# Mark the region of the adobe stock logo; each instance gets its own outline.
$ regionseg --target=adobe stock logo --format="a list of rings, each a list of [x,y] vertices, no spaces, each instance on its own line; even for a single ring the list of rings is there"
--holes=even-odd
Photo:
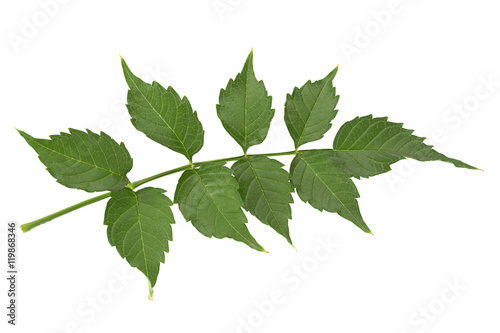
[[[19,32],[7,32],[7,38],[16,54],[19,52],[22,45],[26,45],[33,39],[38,36],[41,30],[46,27],[53,18],[57,16],[60,10],[61,6],[67,4],[71,0],[40,0],[38,4],[40,8],[28,17],[24,16],[21,19],[22,24],[21,24]]]
[[[345,42],[341,42],[340,47],[343,54],[347,62],[350,63],[354,55],[359,55],[363,49],[369,46],[373,39],[377,37],[381,33],[383,29],[389,26],[392,21],[394,16],[401,13],[404,10],[400,0],[392,0],[387,4],[386,8],[378,11],[371,11],[370,15],[372,19],[365,23],[363,27],[356,26],[354,29],[355,33],[351,43]]]
[[[113,307],[113,303],[119,295],[124,292],[127,288],[135,279],[135,275],[128,275],[129,269],[130,268],[123,266],[121,272],[117,269],[112,269],[110,272],[112,276],[103,287],[97,290],[93,293],[89,295],[77,305],[75,311],[77,315],[65,322],[58,330],[51,330],[52,333],[81,333],[86,332],[90,325],[102,316],[106,309]]]
[[[316,273],[321,265],[335,255],[338,251],[340,244],[329,237],[323,238],[318,237],[314,248],[311,253],[298,262],[292,265],[282,273],[281,278],[282,287],[273,289],[266,298],[253,301],[253,310],[245,315],[238,317],[238,323],[236,329],[236,333],[255,333],[268,320],[272,317],[279,307],[286,303],[292,294],[300,290],[301,286]]]
[[[243,0],[215,0],[212,5],[218,16],[221,21],[224,21],[226,13],[231,12],[232,12],[241,4]]]
[[[483,75],[478,76],[477,80],[478,82],[473,90],[467,95],[460,99],[444,111],[442,115],[442,125],[435,127],[430,130],[430,134],[426,143],[431,145],[442,144],[446,142],[451,134],[460,130],[469,118],[484,109],[481,104],[498,94],[500,86],[500,81],[493,76],[493,74],[488,74],[487,76]],[[397,163],[391,172],[384,174],[386,182],[392,192],[396,191],[398,185],[403,184],[414,175],[418,168],[422,165],[421,162],[411,159],[406,159]]]
[[[446,313],[451,305],[456,302],[463,292],[467,290],[467,286],[459,282],[457,278],[452,280],[448,279],[444,279],[444,288],[442,288],[438,295],[432,299],[426,304],[421,306],[409,316],[408,321],[409,326],[405,330],[401,330],[397,333],[412,333],[416,332],[421,333],[425,332]]]

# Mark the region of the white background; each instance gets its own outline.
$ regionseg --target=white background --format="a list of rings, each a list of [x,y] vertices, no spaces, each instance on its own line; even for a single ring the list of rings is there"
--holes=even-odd
[[[18,326],[8,332],[131,332],[144,330],[178,332],[410,332],[499,332],[500,291],[498,193],[498,136],[500,97],[500,60],[498,7],[492,0],[460,1],[278,1],[248,0],[194,1],[61,1],[47,8],[49,0],[3,1],[0,6],[1,38],[0,60],[2,188],[2,259],[5,263],[5,237],[7,221],[27,222],[90,197],[86,192],[68,189],[56,183],[13,127],[43,138],[71,128],[103,130],[127,146],[134,160],[133,181],[186,163],[183,157],[151,141],[131,126],[124,104],[127,89],[118,59],[121,54],[135,73],[149,82],[154,79],[188,97],[197,112],[206,132],[204,149],[194,157],[198,161],[241,154],[237,145],[224,130],[215,113],[219,90],[240,71],[252,46],[256,73],[272,96],[276,115],[267,140],[253,152],[274,152],[294,149],[282,119],[285,95],[309,79],[321,79],[339,63],[339,71],[334,83],[341,97],[331,131],[322,139],[303,148],[330,148],[336,129],[358,115],[388,116],[432,140],[438,151],[481,168],[486,172],[458,169],[441,162],[418,163],[398,162],[391,173],[358,182],[360,210],[375,236],[367,235],[335,214],[320,213],[295,197],[291,233],[297,252],[284,239],[250,216],[249,228],[254,236],[270,253],[260,253],[232,240],[208,239],[197,232],[174,207],[177,222],[166,263],[161,268],[153,303],[147,299],[147,279],[126,263],[108,243],[102,222],[105,202],[86,207],[19,236]],[[178,175],[151,183],[165,188],[172,199]],[[6,326],[6,281],[2,279],[2,326]],[[318,246],[328,240],[338,245],[331,254]],[[276,305],[271,295],[282,294]],[[306,273],[296,273],[297,266]]]

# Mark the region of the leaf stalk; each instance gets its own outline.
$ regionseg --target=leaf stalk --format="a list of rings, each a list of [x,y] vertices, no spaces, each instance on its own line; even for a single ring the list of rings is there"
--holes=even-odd
[[[189,164],[165,171],[140,180],[128,184],[127,187],[134,189],[140,186],[157,179],[173,174],[184,171],[188,169],[208,163],[217,162],[228,162],[250,157],[255,156],[264,156],[268,157],[292,155],[308,150],[292,150],[294,151],[289,151],[273,153],[255,154],[249,154],[219,159],[217,159],[199,162],[191,162]],[[100,201],[110,197],[112,192],[108,192],[83,201],[41,218],[28,223],[22,224],[20,227],[23,232],[27,232],[35,228],[52,220],[84,207]]]

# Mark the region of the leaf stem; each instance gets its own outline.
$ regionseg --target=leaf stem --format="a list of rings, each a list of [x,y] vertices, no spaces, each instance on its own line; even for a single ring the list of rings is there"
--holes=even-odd
[[[89,199],[76,204],[59,211],[36,220],[22,225],[20,226],[23,232],[27,232],[32,229],[47,222],[81,208],[102,200],[111,196],[111,192],[108,192]]]
[[[131,188],[134,189],[144,184],[165,176],[179,172],[186,170],[190,168],[192,164],[188,164],[177,168],[165,171],[157,174],[137,181],[132,183]]]
[[[130,183],[127,187],[134,189],[144,184],[163,177],[165,176],[184,171],[195,166],[200,166],[207,163],[216,162],[224,162],[235,161],[244,158],[255,156],[265,156],[270,157],[277,156],[294,155],[299,152],[303,152],[307,150],[296,151],[291,151],[262,154],[249,154],[226,158],[191,163],[186,165],[162,172],[152,176]],[[61,210],[36,220],[22,225],[20,226],[23,232],[27,232],[36,227],[66,214],[102,200],[111,196],[111,192],[108,192],[86,200]]]

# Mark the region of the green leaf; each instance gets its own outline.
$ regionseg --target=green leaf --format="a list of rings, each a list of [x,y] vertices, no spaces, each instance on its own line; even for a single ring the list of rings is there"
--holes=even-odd
[[[172,202],[164,193],[163,189],[148,187],[135,192],[128,188],[112,193],[112,198],[108,201],[105,213],[104,224],[108,226],[107,231],[109,243],[116,248],[121,257],[126,259],[131,266],[139,269],[147,277],[150,287],[150,300],[152,297],[152,289],[156,283],[160,264],[165,262],[165,252],[169,252],[168,241],[172,241],[172,231],[171,224],[175,223],[171,208]]]
[[[306,152],[297,154],[293,160],[290,169],[293,184],[297,190],[298,195],[301,199],[320,211],[336,212],[341,216],[350,221],[367,233],[372,233],[361,216],[357,200],[359,194],[349,175],[337,166],[333,158],[334,156],[333,152],[328,150],[312,150]]]
[[[40,161],[46,166],[49,173],[61,184],[67,187],[81,189],[88,192],[105,191],[110,190],[115,191],[123,188],[130,182],[126,176],[132,167],[133,163],[128,151],[123,143],[119,144],[103,132],[99,135],[90,131],[85,132],[69,128],[69,134],[62,132],[58,135],[52,135],[49,140],[35,138],[24,132],[19,130],[20,134],[33,149],[38,153]]]
[[[288,220],[292,218],[290,204],[294,202],[291,194],[294,190],[289,180],[289,173],[282,168],[283,164],[273,159],[263,156],[254,156],[238,160],[232,167],[234,175],[238,182],[239,187],[238,190],[244,203],[243,207],[248,211],[259,219],[263,223],[269,225],[280,234],[285,237],[290,244],[292,244],[289,233]]]
[[[237,190],[239,185],[232,175],[231,170],[225,167],[223,161],[204,164],[199,168],[186,170],[180,178],[176,190],[174,200],[179,206],[180,210],[187,221],[191,221],[193,225],[199,232],[208,237],[229,238],[242,242],[259,251],[265,251],[250,234],[246,226],[247,219],[241,208],[243,202]]]
[[[204,139],[204,131],[195,111],[194,113],[187,97],[180,98],[176,91],[172,87],[164,88],[155,81],[151,84],[146,83],[134,75],[130,70],[125,61],[122,58],[122,65],[125,78],[130,89],[127,98],[127,107],[131,117],[131,121],[135,128],[143,133],[151,139],[167,147],[172,150],[185,155],[191,162],[193,156],[202,148]]]
[[[449,158],[437,152],[429,145],[423,144],[424,138],[413,135],[413,130],[403,129],[403,124],[388,122],[387,117],[377,118],[369,116],[357,117],[343,125],[336,135],[333,145],[336,157],[343,167],[355,177],[371,177],[391,170],[391,164],[405,158],[412,158],[421,161],[442,161],[451,163],[460,168],[478,169],[474,167],[455,159]]]
[[[313,83],[309,80],[300,88],[295,87],[292,94],[287,94],[285,105],[285,122],[295,145],[295,149],[306,143],[321,139],[331,126],[331,122],[335,117],[338,111],[335,108],[339,99],[332,82],[337,72],[338,66],[324,78]]]
[[[225,90],[221,89],[219,97],[219,103],[216,107],[218,116],[227,132],[233,137],[246,154],[249,147],[262,143],[266,137],[274,114],[274,109],[271,108],[272,101],[272,97],[268,95],[263,81],[258,81],[255,76],[253,66],[253,52],[250,52],[242,70],[234,80],[230,79]]]

